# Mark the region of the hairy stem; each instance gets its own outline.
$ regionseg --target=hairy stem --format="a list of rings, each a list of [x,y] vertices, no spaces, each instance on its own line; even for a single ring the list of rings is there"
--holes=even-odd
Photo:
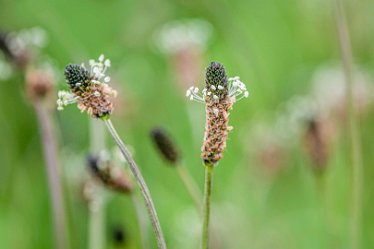
[[[204,193],[203,214],[202,238],[201,249],[208,249],[209,243],[209,224],[210,216],[211,196],[213,180],[213,165],[209,164],[210,165],[205,165],[205,180]]]
[[[188,192],[194,202],[199,213],[201,209],[201,202],[202,196],[200,191],[196,183],[192,177],[183,165],[177,165],[176,168],[177,171],[179,176],[180,177]]]
[[[338,33],[338,37],[346,82],[346,91],[347,107],[349,114],[349,132],[351,143],[352,176],[352,204],[351,225],[350,229],[351,237],[351,248],[356,249],[361,248],[362,213],[363,176],[363,166],[360,139],[360,132],[354,107],[353,90],[353,69],[352,56],[349,33],[346,21],[343,4],[342,4],[341,0],[335,0],[335,19]]]
[[[40,101],[36,101],[34,105],[38,120],[38,123],[42,139],[45,162],[48,179],[50,198],[52,206],[52,210],[54,227],[54,231],[56,242],[56,248],[61,249],[65,249],[69,247],[69,239],[68,235],[66,217],[64,200],[61,181],[60,177],[58,156],[57,153],[57,145],[53,125],[52,117],[47,107]]]
[[[110,133],[114,139],[121,152],[125,158],[129,165],[131,171],[137,182],[138,186],[139,186],[145,202],[148,213],[150,217],[152,226],[157,240],[158,248],[161,249],[167,249],[163,234],[153,202],[151,196],[150,192],[138,167],[129,151],[122,141],[109,118],[104,121]]]

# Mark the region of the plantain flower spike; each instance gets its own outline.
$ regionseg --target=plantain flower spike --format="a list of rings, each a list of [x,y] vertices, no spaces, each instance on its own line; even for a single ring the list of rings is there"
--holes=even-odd
[[[161,156],[173,166],[177,166],[179,162],[181,157],[180,152],[176,145],[167,132],[162,128],[157,127],[152,129],[150,134],[155,146],[159,152]]]
[[[114,191],[121,193],[127,194],[131,193],[133,188],[132,183],[128,175],[119,167],[112,164],[109,160],[99,156],[90,155],[87,159],[87,164],[88,168],[91,173],[95,178],[97,180],[106,187]]]
[[[249,94],[244,83],[240,81],[240,77],[227,78],[225,70],[222,64],[216,62],[212,62],[206,71],[205,87],[200,93],[198,87],[190,87],[187,91],[186,96],[190,99],[201,103],[205,103],[206,109],[206,122],[204,140],[201,150],[201,157],[205,165],[217,165],[218,161],[223,157],[223,153],[225,149],[229,131],[233,128],[228,125],[229,119],[229,112],[235,102],[243,98],[247,98]]]
[[[109,118],[113,110],[112,98],[116,97],[117,92],[108,85],[110,81],[110,77],[106,75],[106,71],[111,65],[110,59],[105,59],[104,55],[100,55],[98,61],[92,60],[89,61],[89,69],[86,69],[85,65],[70,64],[66,66],[64,72],[67,83],[70,89],[69,91],[58,91],[57,109],[62,111],[66,105],[77,103],[78,107],[82,112],[86,112],[91,117],[104,119]]]

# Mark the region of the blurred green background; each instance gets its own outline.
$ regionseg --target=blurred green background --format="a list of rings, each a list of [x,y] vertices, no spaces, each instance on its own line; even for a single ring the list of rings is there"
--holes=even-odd
[[[125,142],[130,145],[150,187],[169,248],[197,248],[200,224],[192,202],[172,167],[168,167],[155,150],[148,133],[155,125],[164,127],[173,137],[183,154],[183,162],[202,189],[204,170],[199,157],[204,129],[204,106],[184,98],[185,89],[177,84],[176,55],[163,53],[157,48],[155,35],[165,23],[193,18],[203,19],[210,23],[212,34],[204,49],[199,52],[199,81],[190,84],[203,86],[205,68],[212,60],[223,63],[229,76],[239,75],[249,90],[250,97],[237,103],[229,117],[234,129],[230,135],[225,156],[215,171],[213,198],[213,221],[217,227],[218,239],[211,248],[286,248],[349,248],[352,182],[349,135],[346,119],[339,122],[322,178],[315,175],[301,136],[293,137],[279,170],[270,169],[256,155],[261,141],[253,140],[255,127],[273,123],[278,119],[280,106],[298,95],[307,95],[311,88],[314,75],[321,66],[333,64],[340,69],[340,54],[333,12],[333,2],[318,0],[286,0],[184,1],[148,0],[144,1],[114,0],[51,1],[45,0],[0,0],[0,31],[16,31],[37,26],[45,30],[48,37],[48,44],[41,52],[53,60],[60,74],[58,89],[64,89],[63,69],[66,64],[84,62],[103,53],[112,60],[111,75],[120,100],[112,120]],[[22,74],[16,72],[8,79],[0,82],[0,249],[53,248],[53,233],[48,188],[38,127],[34,111],[25,94]],[[87,248],[88,207],[80,197],[77,181],[84,178],[85,158],[89,150],[89,117],[71,106],[64,111],[55,114],[63,170],[73,248]],[[345,1],[355,66],[371,76],[374,66],[374,1]],[[374,185],[372,179],[374,174],[373,107],[369,102],[363,115],[359,115],[364,171],[362,248],[374,248]],[[106,211],[107,248],[141,248],[134,209],[128,196],[110,195]],[[120,224],[125,230],[125,243],[120,245],[113,244],[111,230]],[[108,137],[108,148],[115,146]],[[368,80],[368,85],[373,86],[372,80]]]

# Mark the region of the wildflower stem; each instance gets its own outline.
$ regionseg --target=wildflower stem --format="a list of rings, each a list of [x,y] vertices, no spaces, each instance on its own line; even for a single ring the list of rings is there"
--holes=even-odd
[[[105,219],[105,202],[106,201],[102,200],[101,192],[98,194],[101,196],[94,196],[95,200],[91,201],[92,203],[89,204],[89,231],[88,235],[89,245],[89,249],[103,249],[105,246],[105,233],[104,229]],[[90,121],[90,148],[92,155],[98,155],[101,150],[105,149],[105,134],[103,125],[98,120],[92,119]]]
[[[145,202],[148,213],[150,217],[153,229],[157,240],[158,248],[161,249],[167,249],[163,234],[153,202],[148,188],[140,171],[137,165],[131,155],[129,151],[122,141],[114,127],[110,119],[103,119],[108,129],[115,141],[121,152],[125,158],[129,165],[131,171],[137,182],[139,186]]]
[[[198,211],[200,212],[201,208],[201,202],[202,196],[200,191],[196,183],[192,177],[183,165],[177,165],[176,168],[177,171],[179,176],[180,177],[188,192],[195,204]]]
[[[213,168],[214,168],[213,164],[209,164],[205,165],[205,180],[204,193],[203,214],[202,240],[201,249],[208,249],[209,241],[209,226],[210,214],[211,196],[213,180]]]
[[[104,235],[105,233],[103,224],[105,223],[105,203],[91,203],[89,209],[90,213],[89,214],[89,249],[100,249],[104,248],[104,241],[105,243]]]
[[[52,117],[48,109],[42,101],[37,101],[33,103],[37,115],[43,146],[46,168],[48,179],[50,198],[51,199],[54,228],[56,243],[56,248],[61,249],[69,248],[69,239],[66,220],[65,206],[64,201],[61,179],[60,180],[59,164],[57,152],[56,138],[54,133]]]
[[[344,70],[346,85],[346,102],[349,115],[349,128],[351,147],[352,173],[352,202],[351,225],[350,229],[351,235],[351,249],[357,249],[361,248],[362,213],[363,178],[363,166],[360,139],[360,131],[353,103],[353,81],[352,54],[348,29],[343,5],[341,0],[335,0],[335,18],[342,61]]]

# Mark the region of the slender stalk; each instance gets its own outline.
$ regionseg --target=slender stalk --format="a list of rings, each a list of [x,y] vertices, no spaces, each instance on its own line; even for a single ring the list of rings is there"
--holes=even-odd
[[[201,249],[208,249],[209,243],[209,228],[210,212],[211,200],[211,196],[213,181],[213,165],[206,165],[205,168],[205,179],[204,194],[203,219],[202,236],[202,240]]]
[[[352,54],[349,33],[347,26],[343,5],[341,0],[335,0],[335,19],[338,33],[338,37],[346,82],[346,91],[347,107],[349,114],[349,129],[351,144],[352,175],[352,204],[351,225],[350,229],[351,237],[351,248],[356,249],[361,248],[362,211],[363,178],[363,166],[360,139],[360,132],[353,103],[353,76],[352,78],[353,71]]]
[[[53,217],[54,231],[56,243],[56,248],[61,249],[69,248],[69,238],[67,228],[65,208],[61,181],[60,177],[58,156],[57,153],[57,145],[53,127],[53,123],[51,115],[48,109],[42,101],[35,101],[34,106],[37,116],[42,139],[45,162],[48,179],[50,199],[51,200]]]
[[[89,208],[89,235],[88,233],[89,238],[89,242],[88,248],[91,249],[100,249],[105,248],[105,233],[104,229],[105,217],[105,204],[103,200],[97,200],[92,203],[90,203]]]
[[[195,204],[198,211],[200,212],[201,208],[201,201],[202,197],[199,188],[198,188],[196,183],[192,177],[183,165],[177,165],[176,168],[177,171],[179,176],[180,177],[188,192]]]
[[[152,226],[157,240],[158,248],[161,249],[167,249],[163,234],[153,202],[151,196],[150,192],[138,167],[129,151],[122,141],[114,127],[110,119],[103,120],[120,150],[123,155],[128,163],[131,171],[137,182],[139,186],[145,202],[148,213],[150,217]]]
[[[103,199],[104,197],[99,192],[99,196],[96,196],[94,200],[89,205],[89,228],[88,237],[89,249],[101,249],[105,248],[105,233],[104,229],[105,225],[105,202]],[[105,149],[105,132],[103,124],[97,120],[91,119],[90,122],[90,149],[92,154],[97,155],[101,150]]]
[[[137,217],[137,218],[142,246],[143,249],[149,249],[150,247],[149,243],[149,239],[147,227],[147,222],[145,218],[146,217],[144,214],[145,211],[142,206],[138,197],[135,193],[133,193],[131,194],[131,198]]]

